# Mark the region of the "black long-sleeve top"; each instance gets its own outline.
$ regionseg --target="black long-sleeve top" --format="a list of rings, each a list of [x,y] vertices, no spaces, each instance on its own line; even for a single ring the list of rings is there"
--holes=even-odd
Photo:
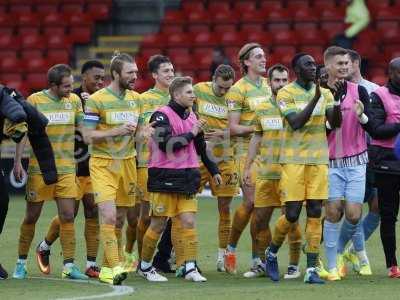
[[[212,175],[218,174],[219,172],[217,165],[208,157],[206,147],[206,143],[204,137],[204,133],[200,132],[196,137],[190,132],[179,135],[172,135],[172,128],[169,119],[164,113],[157,111],[151,116],[150,123],[156,121],[156,123],[154,126],[156,132],[154,136],[157,136],[157,144],[161,151],[166,152],[167,144],[168,146],[172,145],[172,149],[174,152],[179,150],[189,145],[189,143],[194,139],[194,144],[197,152],[200,156],[202,161],[209,172]],[[167,104],[184,120],[188,118],[191,112],[174,101],[172,100]]]

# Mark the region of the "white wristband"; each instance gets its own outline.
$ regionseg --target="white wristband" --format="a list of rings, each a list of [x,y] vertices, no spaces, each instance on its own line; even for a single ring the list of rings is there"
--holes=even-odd
[[[368,118],[366,114],[365,116],[364,112],[361,116],[358,116],[359,121],[361,124],[365,124],[367,123],[369,119]]]
[[[332,129],[332,128],[328,120],[326,122],[326,128],[330,130]]]
[[[333,101],[333,105],[336,106],[340,106],[341,103],[340,100],[338,101]]]

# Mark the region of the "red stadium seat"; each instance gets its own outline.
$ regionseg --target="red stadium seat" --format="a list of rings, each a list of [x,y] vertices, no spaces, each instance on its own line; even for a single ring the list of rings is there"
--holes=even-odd
[[[150,88],[152,87],[153,83],[151,80],[145,80],[138,79],[135,83],[135,91],[139,92],[140,93],[144,92]]]
[[[25,60],[33,58],[43,58],[44,55],[42,54],[44,53],[42,50],[38,49],[23,49],[22,51],[21,49],[20,55],[23,60]]]
[[[238,59],[238,53],[240,49],[239,47],[226,47],[225,46],[224,51],[226,55],[232,63],[236,63]]]
[[[327,21],[329,22],[322,22],[321,25],[321,29],[324,30],[328,38],[331,39],[336,35],[340,33],[343,33],[346,27],[346,25],[342,22],[333,22]]]
[[[166,46],[166,38],[164,35],[160,34],[149,34],[151,35],[146,35],[143,39],[141,44],[143,48],[162,48]]]
[[[217,33],[202,32],[196,34],[193,39],[193,43],[197,46],[195,47],[213,47],[217,45],[218,45],[218,40]]]
[[[193,57],[202,56],[208,55],[208,56],[212,57],[214,48],[212,47],[202,47],[200,48],[193,48],[193,49],[192,53]]]
[[[64,15],[57,13],[49,12],[51,13],[48,13],[42,17],[42,24],[45,26],[65,26],[67,21]]]
[[[354,49],[363,57],[370,59],[378,55],[379,55],[379,50],[377,45],[368,43],[358,40],[357,40],[353,46]]]
[[[282,31],[277,34],[273,35],[273,40],[275,45],[289,45],[294,46],[298,44],[298,39],[299,37],[292,31]]]
[[[378,31],[391,30],[389,29],[395,28],[400,26],[399,21],[393,20],[380,20],[375,22],[375,26]]]
[[[292,12],[297,10],[306,9],[311,6],[311,4],[309,0],[291,0],[287,2],[287,9]]]
[[[169,34],[178,33],[182,34],[184,29],[182,25],[170,24],[165,24],[161,25],[161,32],[168,35]]]
[[[93,20],[105,20],[109,17],[110,13],[110,7],[108,4],[104,3],[89,3],[87,6],[87,8],[86,13],[90,15]]]
[[[214,13],[218,11],[230,11],[231,7],[230,8],[230,3],[226,1],[225,2],[221,1],[211,1],[213,2],[209,2],[208,7],[207,7],[209,12],[212,13]]]
[[[70,51],[71,47],[71,42],[67,36],[63,35],[48,35],[50,36],[46,36],[47,43],[47,47],[50,49],[64,49],[68,51]]]
[[[335,9],[336,7],[336,1],[334,0],[312,0],[313,3],[312,7],[318,11],[328,10]]]
[[[57,13],[58,11],[58,4],[52,4],[45,3],[41,4],[36,4],[36,10],[40,15],[44,16],[49,13]]]
[[[400,9],[399,7],[390,7],[390,9],[383,9],[375,10],[374,18],[378,21],[385,20],[390,20],[399,21]]]
[[[90,26],[72,26],[69,31],[69,36],[71,40],[72,41],[78,43],[84,44],[89,42],[91,41],[92,31],[92,25],[88,25]]]
[[[180,48],[172,48],[166,49],[166,56],[170,57],[170,58],[176,55],[179,56],[190,56],[190,49],[188,48],[182,48],[178,47]]]
[[[210,14],[204,11],[193,11],[187,14],[187,21],[191,23],[199,23],[203,24],[205,23],[207,24],[211,22],[211,19]]]
[[[19,82],[23,81],[22,74],[18,73],[8,73],[4,74],[0,74],[0,83],[8,85],[7,83],[10,82]]]
[[[90,16],[84,13],[79,12],[75,13],[72,13],[68,15],[66,13],[66,16],[68,16],[68,25],[71,26],[88,26],[93,24],[93,22],[90,17]]]
[[[380,36],[384,44],[400,44],[400,31],[399,27],[394,27],[396,28],[392,28],[385,30],[381,30],[380,32]]]
[[[343,22],[345,16],[345,12],[344,9],[340,8],[333,8],[331,9],[325,9],[321,11],[320,15],[321,21],[332,21],[344,23]]]
[[[213,80],[210,78],[212,77],[209,70],[198,70],[196,74],[196,78],[197,82],[204,82]]]
[[[314,30],[318,29],[319,25],[318,23],[314,22],[294,22],[293,24],[293,28],[295,31],[299,31]]]
[[[15,26],[0,26],[0,35],[6,35],[10,36],[14,35],[15,28],[13,27]]]
[[[233,11],[232,12],[226,11],[219,11],[212,14],[212,22],[218,24],[222,23],[224,24],[228,23],[229,24],[234,24],[238,23],[239,17],[240,17],[239,14]]]
[[[325,46],[328,42],[328,41],[327,37],[324,31],[318,30],[308,30],[304,31],[297,31],[295,36],[299,37],[299,44],[304,45],[316,45]]]
[[[171,56],[171,59],[176,67],[176,69],[189,69],[192,67],[193,63],[193,58],[189,56],[173,55],[175,56]],[[198,62],[196,60],[196,67],[198,66]]]
[[[325,48],[326,47],[318,46],[301,46],[299,49],[300,52],[303,52],[308,54],[312,56],[318,64],[323,64],[323,55]]]
[[[30,13],[32,11],[32,7],[29,3],[27,4],[11,4],[9,7],[9,11],[12,13],[19,13],[17,14],[26,13]]]
[[[30,58],[26,60],[24,64],[24,69],[25,69],[30,73],[35,73],[35,72],[39,73],[43,73],[47,72],[48,68],[49,68],[49,64],[46,58]]]
[[[207,24],[195,23],[197,24],[192,24],[188,23],[186,27],[187,27],[187,31],[190,33],[206,32],[210,31],[210,26]],[[227,24],[222,24],[225,25]]]
[[[0,52],[0,58],[3,59],[11,58],[12,59],[16,59],[17,57],[17,51],[13,50],[5,49],[1,49]]]
[[[168,47],[190,47],[191,43],[191,40],[189,36],[187,35],[182,34],[178,33],[174,33],[176,34],[171,34],[167,36],[167,43]]]
[[[272,40],[272,35],[266,32],[252,31],[254,32],[248,32],[246,35],[246,41],[249,42],[254,42],[258,43],[263,46],[269,46],[272,44],[273,38]]]
[[[194,1],[192,2],[183,2],[182,4],[182,8],[185,13],[189,13],[194,12],[204,11],[205,9],[204,5],[202,1]]]
[[[298,22],[317,23],[319,20],[318,13],[314,9],[307,7],[303,8],[299,8],[295,10],[292,10],[291,12],[293,19],[294,22]]]
[[[13,26],[17,24],[15,17],[11,16],[10,14],[4,13],[0,13],[0,25],[1,27],[6,26],[8,27]]]
[[[202,69],[209,70],[210,67],[212,62],[212,56],[208,55],[203,55],[199,54],[195,56],[194,57],[194,61],[196,62],[196,66],[198,69]]]
[[[271,31],[280,31],[278,32],[290,30],[291,24],[291,17],[286,9],[272,9],[274,10],[267,11],[266,14],[265,19],[267,24],[267,28]]]
[[[38,73],[28,73],[26,77],[26,81],[32,89],[37,90],[43,89],[46,88],[47,84],[47,79],[46,74],[45,72],[42,72]]]
[[[6,58],[0,59],[0,69],[2,73],[13,72],[21,72],[22,70],[22,63],[20,59],[8,57],[9,58]]]
[[[260,3],[260,9],[266,11],[273,9],[279,9],[283,7],[283,1],[275,0],[262,0]]]
[[[37,49],[44,50],[46,47],[46,41],[43,36],[34,34],[32,35],[26,35],[21,37],[21,47],[24,49]]]
[[[252,12],[243,12],[240,17],[241,24],[242,23],[264,23],[266,20],[266,14],[269,12],[267,11],[256,11]]]
[[[21,14],[17,15],[17,22],[19,26],[33,26],[38,27],[40,18],[39,18],[37,14],[33,13],[23,13],[25,14]]]
[[[69,57],[69,52],[68,50],[60,49],[49,49],[47,53],[47,58],[49,62],[53,65],[57,63],[63,63],[68,64],[70,56]]]
[[[254,32],[263,32],[264,30],[264,24],[257,23],[253,23],[247,24],[249,23],[242,23],[240,27],[241,31],[249,33]]]
[[[15,50],[15,51],[19,50],[21,46],[21,42],[20,39],[14,36],[8,35],[0,35],[0,49]]]
[[[65,35],[65,27],[63,26],[48,26],[50,27],[45,27],[42,29],[44,34],[48,36],[51,35]]]
[[[221,34],[221,36],[220,41],[222,46],[242,46],[245,38],[245,34],[242,32],[236,31],[232,31],[230,32],[225,32]]]
[[[213,27],[213,31],[219,33],[224,34],[222,33],[228,32],[237,31],[237,24],[215,24]]]
[[[164,17],[163,22],[165,24],[174,24],[181,25],[186,22],[186,16],[180,11],[167,11]]]
[[[18,35],[24,36],[25,35],[40,35],[40,28],[38,27],[27,27],[23,26],[25,27],[18,27]]]
[[[69,13],[67,14],[74,13],[83,13],[84,9],[83,10],[84,6],[82,4],[72,3],[63,3],[60,8],[60,11],[63,13]]]
[[[249,12],[254,12],[256,9],[256,2],[254,1],[235,1],[234,4],[234,8],[238,13]]]

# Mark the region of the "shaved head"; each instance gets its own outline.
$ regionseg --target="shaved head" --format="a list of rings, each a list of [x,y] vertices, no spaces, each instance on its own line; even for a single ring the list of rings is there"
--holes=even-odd
[[[391,62],[389,64],[389,78],[393,85],[394,84],[400,87],[400,57],[398,57],[391,60]]]

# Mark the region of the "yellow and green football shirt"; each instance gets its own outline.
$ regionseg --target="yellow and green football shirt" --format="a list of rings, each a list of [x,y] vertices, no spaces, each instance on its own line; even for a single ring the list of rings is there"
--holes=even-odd
[[[280,154],[280,162],[284,164],[300,164],[311,165],[328,164],[328,147],[326,133],[326,111],[333,106],[333,94],[327,89],[321,88],[321,96],[315,108],[309,121],[301,128],[297,130],[292,129],[286,119],[283,124],[284,130]],[[295,82],[293,82],[279,90],[277,97],[277,104],[284,118],[291,113],[296,113],[302,111],[313,98],[315,94],[315,83],[308,91]]]
[[[212,152],[214,157],[219,160],[231,160],[233,157],[233,151],[231,147],[229,139],[228,116],[228,107],[225,96],[219,97],[214,94],[212,86],[212,82],[202,82],[194,85],[194,91],[197,98],[196,101],[197,113],[200,118],[206,120],[207,123],[206,130],[226,130],[227,134],[220,140],[212,141]]]
[[[239,123],[240,125],[249,126],[253,125],[255,107],[259,104],[266,101],[272,94],[270,87],[267,82],[267,79],[262,77],[260,82],[258,85],[246,76],[244,76],[231,87],[225,98],[227,100],[229,112],[238,112],[241,114]],[[233,146],[235,155],[239,156],[247,153],[249,141],[250,141],[251,135],[246,136],[248,137],[231,137],[231,143]]]
[[[139,119],[139,125],[144,125],[148,124],[152,114],[159,108],[169,103],[170,97],[169,92],[160,90],[161,89],[153,88],[145,92],[140,95],[141,113]],[[147,141],[143,141],[143,143],[137,143],[136,147],[137,153],[137,168],[146,167],[148,163],[149,157],[149,151]]]
[[[75,160],[74,156],[75,134],[76,126],[82,123],[84,115],[83,113],[81,101],[78,96],[72,93],[67,97],[60,99],[50,95],[47,89],[33,94],[28,97],[27,101],[34,106],[45,115],[49,122],[46,128],[46,132],[48,136],[53,149],[57,171],[58,174],[68,174],[75,173]],[[39,174],[41,173],[38,162],[31,149],[28,173],[33,174]]]
[[[279,158],[283,129],[283,121],[279,109],[274,101],[271,97],[270,100],[262,103],[257,106],[255,110],[255,132],[256,132],[262,135],[258,156],[260,165],[257,169],[257,177],[261,179],[280,179],[281,173],[281,167],[279,162]]]
[[[109,130],[113,128],[121,126],[126,123],[130,122],[137,125],[140,113],[140,95],[136,92],[127,89],[122,95],[115,94],[110,88],[106,87],[96,92],[90,96],[85,106],[85,125],[86,127],[102,131]],[[134,133],[132,135],[111,137],[92,144],[90,148],[91,157],[95,157],[111,159],[125,159],[132,158],[136,155]]]

